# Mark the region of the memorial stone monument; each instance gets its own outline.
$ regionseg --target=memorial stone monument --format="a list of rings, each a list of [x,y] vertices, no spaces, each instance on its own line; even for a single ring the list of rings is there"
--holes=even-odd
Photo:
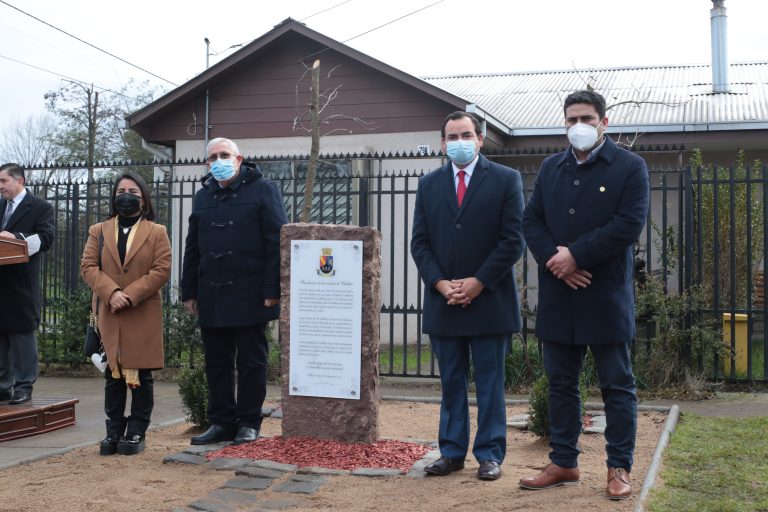
[[[381,234],[373,228],[343,225],[324,225],[300,223],[284,225],[281,231],[281,310],[280,323],[283,420],[282,433],[284,437],[308,436],[346,442],[374,443],[378,440],[379,350],[381,251]]]

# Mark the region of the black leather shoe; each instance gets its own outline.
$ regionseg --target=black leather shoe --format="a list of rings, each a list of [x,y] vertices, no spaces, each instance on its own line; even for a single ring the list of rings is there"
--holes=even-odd
[[[19,391],[14,393],[12,398],[9,402],[9,405],[17,405],[26,403],[30,401],[32,396],[31,391]]]
[[[251,427],[241,426],[238,430],[236,435],[233,440],[233,445],[237,445],[255,441],[259,438],[259,430]]]
[[[119,440],[117,447],[118,453],[122,455],[131,455],[139,453],[145,449],[145,436],[138,434],[129,434]]]
[[[464,469],[464,459],[453,459],[446,457],[440,457],[438,460],[426,466],[424,470],[428,475],[443,476],[449,475],[452,472]]]
[[[484,461],[480,463],[477,475],[480,480],[496,480],[501,477],[502,473],[499,463],[492,461]]]
[[[200,435],[191,438],[191,445],[202,445],[220,443],[218,442],[232,441],[235,436],[235,429],[219,425],[212,425],[207,431]]]
[[[100,441],[99,446],[100,447],[99,454],[105,456],[112,455],[118,452],[118,443],[121,438],[119,435],[108,435],[107,437]]]

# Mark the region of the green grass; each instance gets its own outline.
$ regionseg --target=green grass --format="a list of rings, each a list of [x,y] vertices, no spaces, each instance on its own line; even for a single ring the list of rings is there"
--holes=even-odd
[[[714,418],[686,415],[678,426],[664,459],[664,469],[661,475],[663,484],[653,491],[646,510],[653,512],[764,512],[768,510],[768,444],[764,438],[768,428],[768,417],[744,418]]]
[[[417,351],[417,345],[414,343],[408,345],[406,354],[402,345],[396,345],[391,352],[389,346],[381,345],[379,355],[380,367],[381,373],[389,373],[391,360],[393,361],[391,371],[396,374],[403,374],[404,354],[406,359],[406,373],[410,375],[416,375],[419,368],[419,354]],[[429,376],[431,368],[430,363],[432,354],[430,345],[426,343],[421,345],[420,354],[421,363],[420,368],[420,374]],[[437,375],[437,363],[435,360],[435,372]]]

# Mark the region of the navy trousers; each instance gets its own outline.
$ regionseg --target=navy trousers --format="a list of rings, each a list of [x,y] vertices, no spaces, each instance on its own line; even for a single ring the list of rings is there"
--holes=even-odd
[[[431,344],[439,365],[442,393],[439,428],[439,446],[441,455],[453,459],[464,460],[468,451],[470,432],[468,401],[469,368],[470,352],[474,371],[478,411],[478,426],[473,447],[473,454],[479,462],[488,461],[503,462],[506,451],[506,413],[504,389],[505,358],[509,347],[509,335],[454,337],[430,336]]]
[[[241,426],[259,429],[262,422],[261,411],[266,394],[268,347],[264,324],[250,326],[221,328],[202,327],[201,331],[204,349],[206,374],[208,383],[208,419],[211,424],[229,427]]]
[[[636,386],[632,368],[629,344],[588,345],[594,358],[606,414],[607,466],[631,471],[635,444],[637,420],[637,405]],[[543,348],[544,367],[549,383],[550,458],[553,463],[566,468],[576,467],[579,450],[577,445],[581,427],[581,409],[579,388],[579,376],[588,346],[544,342]]]

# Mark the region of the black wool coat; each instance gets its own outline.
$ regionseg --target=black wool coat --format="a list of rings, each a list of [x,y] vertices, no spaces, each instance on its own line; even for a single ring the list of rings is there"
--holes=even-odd
[[[16,208],[4,230],[14,234],[16,238],[21,240],[37,234],[41,243],[39,252],[31,256],[29,262],[0,266],[0,332],[9,333],[21,333],[35,331],[40,324],[41,295],[40,284],[40,265],[42,254],[50,248],[54,240],[54,211],[49,203],[35,196],[28,190],[23,200]],[[0,215],[6,210],[6,200],[0,200]]]
[[[182,300],[198,299],[198,321],[202,327],[234,327],[262,324],[279,317],[279,306],[264,307],[264,299],[280,297],[280,229],[287,221],[284,204],[279,189],[274,182],[265,178],[256,166],[243,162],[235,182],[222,189],[210,174],[203,177],[203,186],[195,195],[185,246],[181,285]]]

